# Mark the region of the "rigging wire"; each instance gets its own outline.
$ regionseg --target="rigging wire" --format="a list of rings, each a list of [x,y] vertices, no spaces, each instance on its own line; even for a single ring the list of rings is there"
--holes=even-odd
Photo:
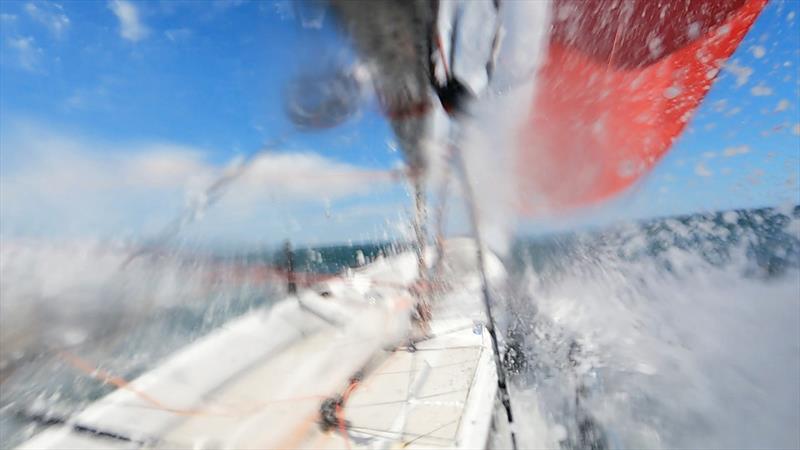
[[[512,448],[517,449],[516,435],[513,429],[513,415],[507,383],[508,376],[501,357],[493,312],[491,305],[492,301],[488,278],[486,274],[485,257],[477,207],[475,200],[474,191],[469,179],[469,175],[461,153],[457,148],[454,152],[454,160],[461,174],[461,179],[464,190],[472,231],[476,244],[476,254],[481,285],[484,310],[487,319],[486,328],[489,334],[492,345],[493,355],[498,377],[497,383],[501,402],[504,408],[508,422]]]

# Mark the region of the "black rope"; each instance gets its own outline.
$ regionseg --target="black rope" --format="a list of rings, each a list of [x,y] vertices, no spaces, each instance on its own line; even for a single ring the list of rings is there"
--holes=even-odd
[[[67,417],[53,414],[22,411],[18,411],[14,414],[24,420],[35,423],[44,427],[50,427],[58,425],[66,425],[70,430],[80,434],[85,434],[125,442],[135,443],[140,446],[152,445],[155,441],[148,441],[136,439],[121,433],[105,430],[92,426],[77,423],[71,424]]]

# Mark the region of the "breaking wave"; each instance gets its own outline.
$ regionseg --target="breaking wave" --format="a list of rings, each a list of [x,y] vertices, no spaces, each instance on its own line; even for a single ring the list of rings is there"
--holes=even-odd
[[[615,448],[800,448],[800,329],[800,207],[782,210],[765,209],[694,215],[625,225],[598,231],[555,236],[517,243],[508,321],[509,350],[505,360],[513,372],[522,447]]]

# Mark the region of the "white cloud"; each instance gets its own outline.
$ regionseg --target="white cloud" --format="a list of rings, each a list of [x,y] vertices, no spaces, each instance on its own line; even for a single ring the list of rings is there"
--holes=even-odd
[[[124,144],[103,142],[51,131],[40,126],[24,123],[8,126],[13,132],[2,135],[2,163],[0,167],[0,219],[4,232],[35,232],[91,235],[126,232],[145,235],[158,232],[175,217],[191,199],[196,198],[226,169],[209,161],[205,150],[169,143],[146,143]],[[288,208],[312,210],[324,217],[320,202],[346,198],[351,195],[373,193],[392,182],[389,172],[368,170],[310,153],[263,153],[231,184],[220,201],[209,210],[212,220],[200,224],[200,229],[219,234],[231,220],[256,229]],[[289,205],[276,210],[275,204]]]
[[[215,8],[223,10],[240,6],[244,4],[244,0],[216,0],[212,3]]]
[[[217,0],[213,3],[215,7],[220,9],[237,8],[245,3],[244,0]]]
[[[187,39],[192,36],[192,31],[187,28],[180,28],[176,29],[170,29],[165,31],[164,34],[170,41],[175,42]]]
[[[139,11],[133,3],[126,0],[111,0],[108,5],[111,10],[117,17],[120,23],[120,33],[121,37],[132,42],[137,42],[147,37],[149,33],[149,29],[141,22]]]
[[[734,147],[730,147],[723,149],[723,153],[725,157],[730,157],[738,155],[746,154],[750,152],[749,146],[745,145]]]
[[[287,0],[278,0],[273,3],[273,7],[275,12],[279,16],[281,20],[293,20],[295,17],[295,8],[291,1]]]
[[[694,172],[697,176],[706,177],[712,176],[713,174],[711,171],[706,168],[702,162],[695,165]]]
[[[785,99],[781,99],[776,106],[774,111],[776,112],[780,112],[784,111],[788,109],[790,105],[789,101]]]
[[[29,36],[27,37],[9,37],[6,44],[16,53],[18,65],[23,69],[34,72],[39,69],[41,56],[43,54],[43,50],[37,46],[34,38]]]
[[[32,19],[48,28],[52,34],[58,38],[62,37],[70,25],[70,20],[64,12],[62,6],[56,3],[38,3],[30,2],[25,5],[24,10]]]
[[[726,64],[725,69],[733,74],[736,78],[736,86],[740,87],[748,82],[750,77],[753,73],[753,69],[749,67],[739,65],[738,60],[732,60],[730,63]]]
[[[758,59],[764,57],[766,53],[766,49],[762,46],[758,45],[750,47],[750,50],[754,57]]]
[[[740,107],[736,107],[729,109],[724,115],[727,117],[731,117],[738,114],[742,111],[742,108]]]
[[[773,92],[771,88],[762,84],[757,85],[752,88],[751,89],[751,94],[755,96],[768,96],[772,95]]]

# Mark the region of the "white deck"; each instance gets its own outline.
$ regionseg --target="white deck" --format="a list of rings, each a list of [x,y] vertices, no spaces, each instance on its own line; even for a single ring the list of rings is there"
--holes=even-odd
[[[298,299],[286,299],[268,311],[254,312],[233,321],[167,359],[161,365],[132,382],[129,388],[116,390],[77,415],[70,424],[49,428],[21,446],[27,449],[84,448],[321,448],[485,448],[497,388],[495,368],[488,335],[474,317],[481,317],[475,306],[479,287],[468,263],[458,260],[451,274],[453,288],[436,302],[431,338],[416,343],[416,352],[404,347],[409,335],[412,297],[398,285],[408,284],[416,275],[413,255],[406,254],[370,264],[347,279],[331,281],[321,289],[333,294],[326,298],[313,291],[303,291]],[[345,434],[338,429],[324,431],[319,423],[322,400],[343,393],[351,378],[360,369],[364,374],[343,407],[343,414],[349,425]],[[471,257],[470,241],[452,244],[454,259]],[[104,437],[77,430],[75,426],[95,429],[118,436]]]

